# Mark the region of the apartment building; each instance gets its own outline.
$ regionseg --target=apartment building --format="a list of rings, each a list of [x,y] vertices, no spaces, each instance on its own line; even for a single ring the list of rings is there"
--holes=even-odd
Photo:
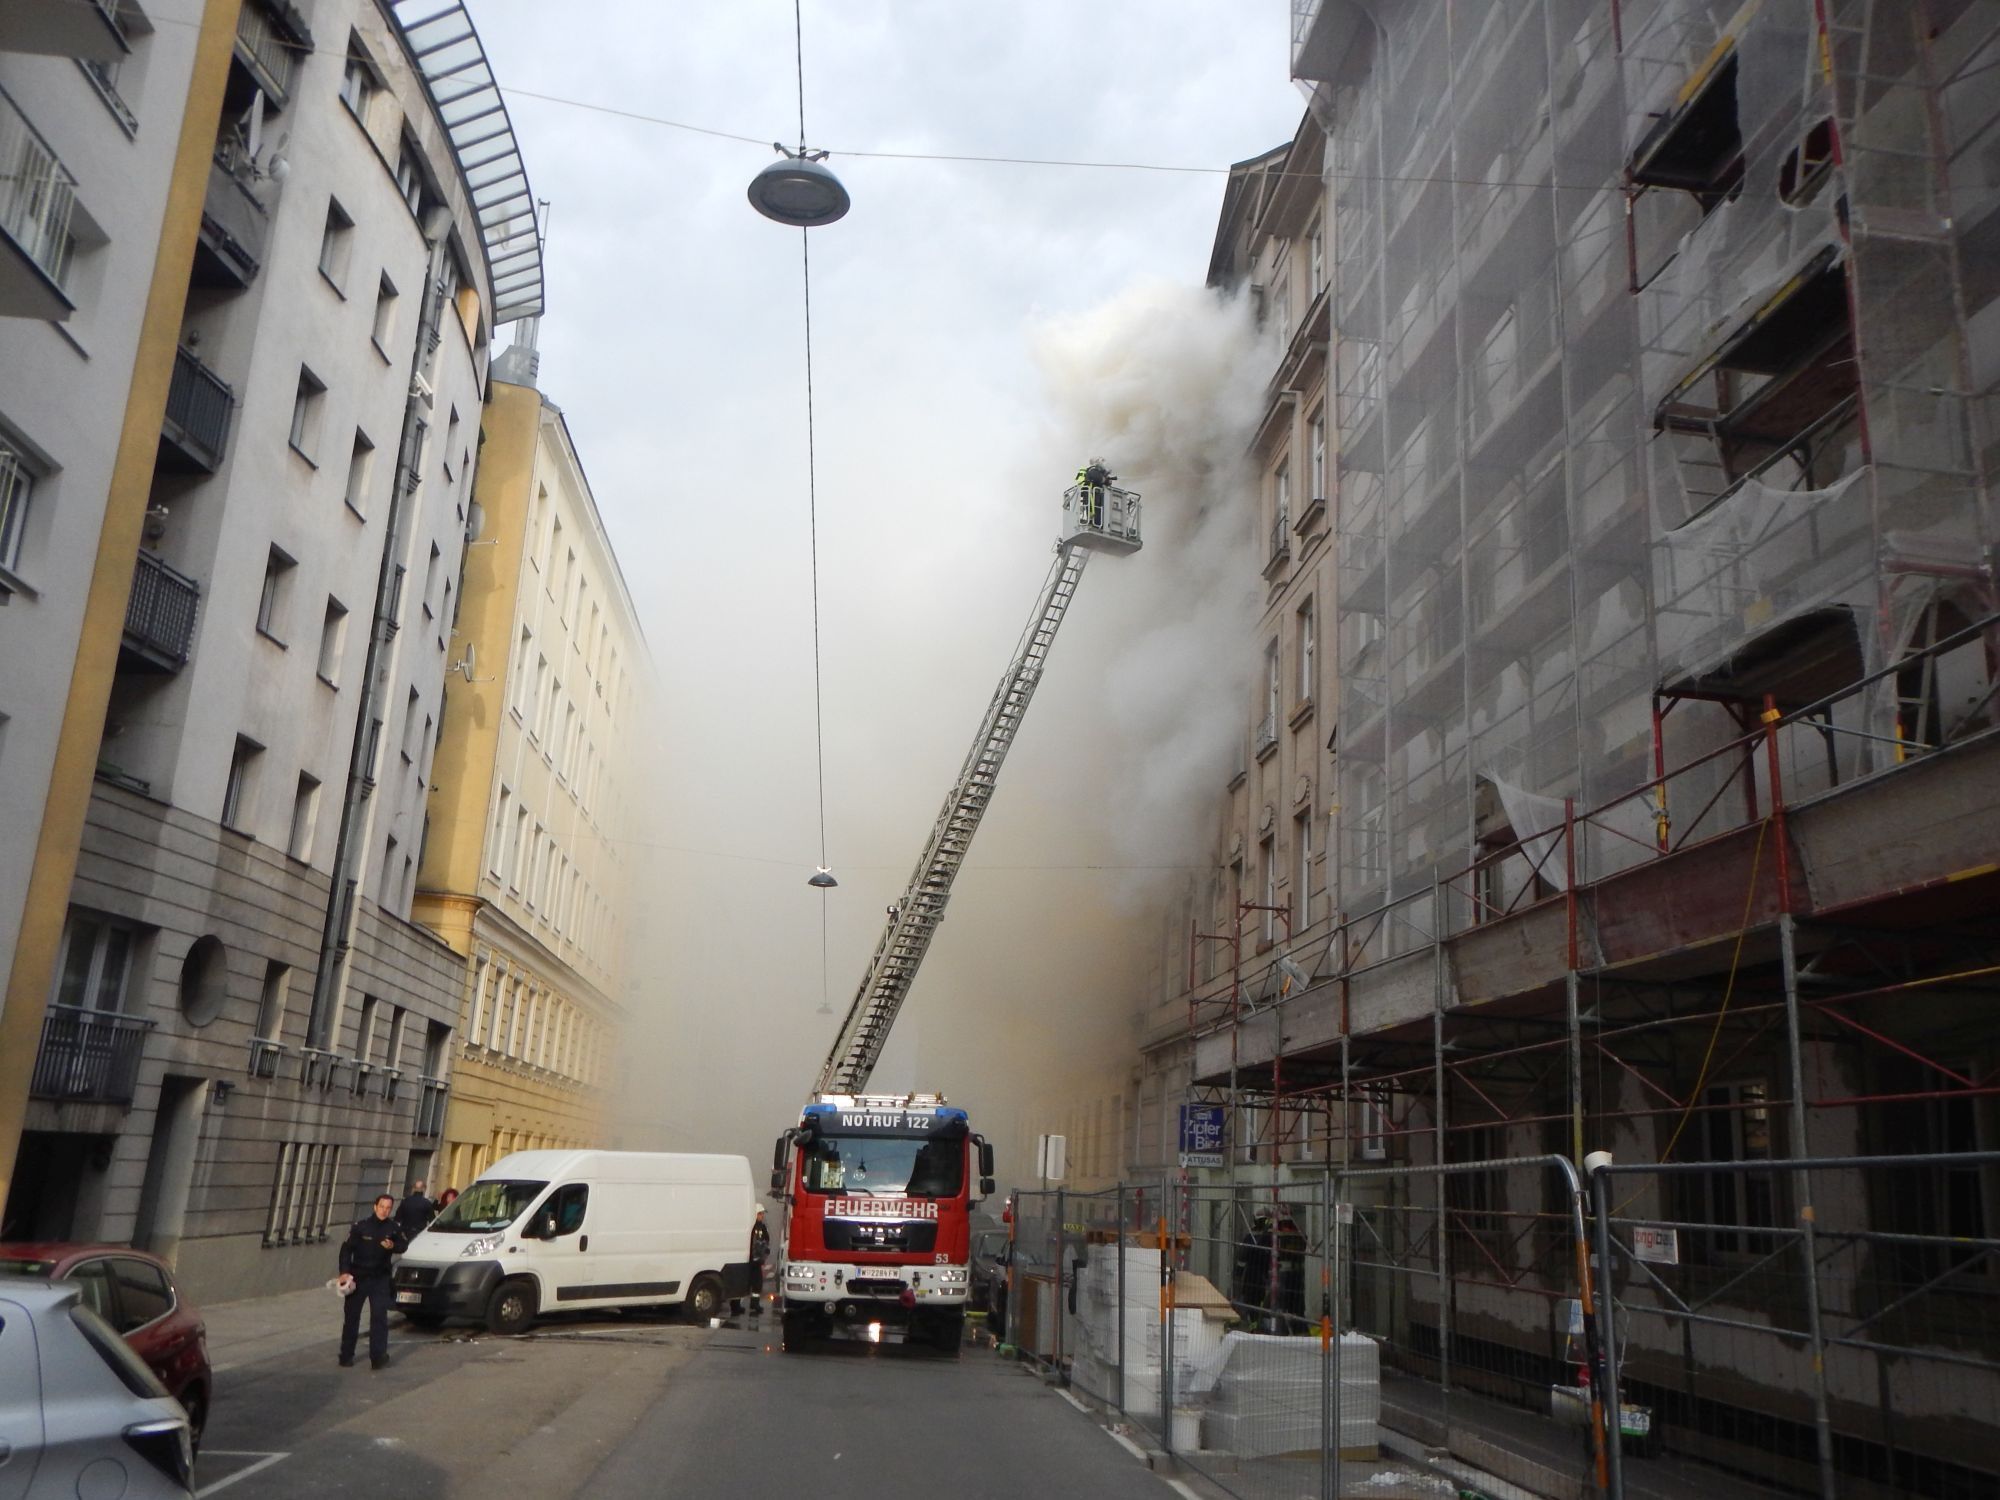
[[[426,856],[417,873],[416,919],[438,932],[460,961],[453,1084],[436,1176],[462,1186],[510,1150],[606,1144],[607,1101],[628,994],[625,954],[633,910],[633,759],[645,743],[652,674],[640,625],[562,413],[537,387],[531,323],[497,364],[483,416],[484,453],[475,494],[480,533],[468,548],[459,611],[464,685],[454,687],[438,741],[439,782]]]
[[[137,566],[96,749],[96,778],[54,968],[8,1220],[20,1232],[134,1241],[169,1254],[198,1239],[185,1276],[193,1296],[308,1284],[323,1278],[328,1236],[370,1196],[427,1174],[441,1134],[461,970],[450,949],[410,918],[434,780],[491,339],[497,325],[540,312],[538,239],[520,160],[471,22],[462,9],[371,0],[249,0],[238,14],[209,159]]]
[[[1563,1380],[1552,1298],[1576,1295],[1547,1175],[1479,1163],[1595,1150],[1680,1171],[1627,1180],[1615,1211],[1656,1228],[1662,1269],[1619,1257],[1625,1395],[1651,1405],[1660,1442],[1781,1482],[1869,1494],[1988,1493],[2000,1378],[1985,1251],[2000,1225],[2000,1177],[1963,1153],[1995,1141],[1992,994],[2000,753],[1992,485],[2000,188],[1986,145],[2000,121],[1995,11],[1979,4],[1688,0],[1415,0],[1395,6],[1296,0],[1291,70],[1311,102],[1299,140],[1231,175],[1216,267],[1302,318],[1273,170],[1323,184],[1330,291],[1324,322],[1331,522],[1330,700],[1315,704],[1329,905],[1318,932],[1284,930],[1287,807],[1251,757],[1224,867],[1230,894],[1167,929],[1189,979],[1150,1016],[1134,1166],[1172,1169],[1176,1109],[1200,1101],[1229,1111],[1229,1175],[1282,1185],[1334,1163],[1471,1167],[1430,1189],[1390,1177],[1355,1186],[1359,1223],[1378,1205],[1423,1246],[1421,1276],[1359,1268],[1345,1296],[1398,1368],[1532,1406]],[[1280,689],[1252,712],[1289,791],[1286,633],[1267,609]],[[1310,376],[1272,391],[1270,423],[1313,410]],[[1239,251],[1237,216],[1272,218],[1268,253]],[[1911,1158],[1908,1167],[1793,1167],[1875,1154]],[[1275,509],[1280,446],[1266,430],[1265,513]]]
[[[0,24],[0,330],[0,798],[0,966],[12,972],[0,1008],[0,1193],[19,1131],[52,956],[82,820],[124,598],[130,583],[153,463],[149,439],[163,416],[183,294],[198,229],[198,190],[175,201],[174,186],[204,180],[222,82],[236,5],[183,0],[107,5],[45,0],[8,6]],[[22,937],[32,885],[41,892],[43,922]],[[68,713],[73,691],[96,702]],[[37,973],[20,985],[16,955]]]
[[[1248,287],[1270,358],[1261,415],[1250,442],[1251,488],[1240,498],[1257,542],[1262,606],[1252,650],[1257,662],[1233,771],[1217,792],[1217,839],[1207,875],[1190,879],[1165,917],[1157,980],[1140,1017],[1143,1065],[1119,1125],[1127,1158],[1150,1167],[1178,1162],[1179,1105],[1188,1101],[1191,1027],[1222,1014],[1215,995],[1328,937],[1337,916],[1331,874],[1337,710],[1333,650],[1336,572],[1331,435],[1337,416],[1329,367],[1332,268],[1328,238],[1329,195],[1322,177],[1325,135],[1308,120],[1293,141],[1231,167],[1207,278],[1211,288],[1232,293]],[[1241,1159],[1255,1158],[1246,1140]]]

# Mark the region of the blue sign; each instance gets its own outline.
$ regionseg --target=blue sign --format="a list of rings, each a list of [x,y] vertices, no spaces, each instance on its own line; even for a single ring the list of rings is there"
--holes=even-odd
[[[1220,1167],[1225,1165],[1224,1145],[1226,1110],[1222,1105],[1184,1105],[1180,1106],[1180,1139],[1179,1164],[1184,1167]]]

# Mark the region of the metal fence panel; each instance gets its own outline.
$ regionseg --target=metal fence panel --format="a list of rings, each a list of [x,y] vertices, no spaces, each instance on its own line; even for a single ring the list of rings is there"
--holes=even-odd
[[[1655,1453],[1700,1458],[1789,1487],[1843,1500],[1912,1495],[1958,1500],[2000,1494],[2000,1239],[1982,1213],[2000,1173],[2000,1152],[1609,1168],[1592,1187],[1602,1204],[1621,1398],[1649,1412],[1649,1433],[1621,1454],[1628,1475]]]

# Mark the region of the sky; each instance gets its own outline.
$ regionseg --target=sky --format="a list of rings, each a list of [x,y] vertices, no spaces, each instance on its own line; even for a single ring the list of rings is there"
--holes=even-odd
[[[1238,660],[1255,576],[1239,462],[1257,390],[1244,311],[1201,291],[1229,165],[1291,138],[1304,104],[1288,77],[1286,0],[1014,0],[1006,5],[804,0],[802,28],[806,130],[854,199],[845,220],[810,232],[815,480],[808,482],[801,232],[762,219],[746,202],[748,180],[800,133],[790,0],[602,0],[560,9],[535,0],[480,0],[473,8],[538,196],[550,201],[540,387],[564,412],[640,614],[658,673],[662,730],[642,757],[644,809],[626,844],[641,881],[622,1112],[639,1126],[626,1144],[764,1155],[802,1103],[1018,636],[1050,560],[1062,488],[1097,453],[1148,496],[1148,550],[1093,564],[875,1086],[943,1089],[1003,1145],[1003,1178],[1073,1078],[1129,1069],[1134,1008],[1160,981],[1159,895],[1198,859],[1206,831],[1188,809],[1218,802],[1247,664]],[[816,529],[826,857],[841,885],[824,897],[804,884],[822,856],[814,681],[813,537]],[[951,161],[970,156],[1175,165],[1193,172]]]

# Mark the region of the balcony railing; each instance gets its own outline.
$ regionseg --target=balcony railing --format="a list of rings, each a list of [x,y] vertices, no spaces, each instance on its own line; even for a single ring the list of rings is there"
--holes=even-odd
[[[303,49],[300,42],[257,0],[249,0],[239,10],[236,41],[238,55],[247,63],[276,106],[282,107],[288,99],[298,55]]]
[[[431,1077],[421,1079],[413,1134],[420,1138],[435,1138],[442,1134],[449,1091],[448,1084],[443,1080]]]
[[[248,287],[255,278],[264,256],[269,230],[268,210],[255,185],[256,178],[239,151],[232,146],[218,149],[212,167],[202,215],[195,270],[195,281],[204,286],[240,290]]]
[[[1275,708],[1267,713],[1254,731],[1254,753],[1257,759],[1261,761],[1276,748],[1278,741],[1278,718]]]
[[[197,613],[200,586],[153,554],[142,550],[138,555],[123,633],[123,645],[147,666],[174,672],[188,660]]]
[[[144,1037],[154,1024],[149,1020],[69,1006],[52,1005],[47,1008],[30,1090],[32,1097],[65,1102],[129,1104],[133,1097]]]
[[[219,465],[224,452],[233,402],[233,390],[188,348],[177,348],[162,436],[182,461],[180,467],[213,473]]]
[[[75,204],[75,180],[7,93],[0,88],[0,230],[46,279],[52,289],[59,292],[66,277],[72,246],[70,223]]]
[[[1276,512],[1270,536],[1270,550],[1264,571],[1267,578],[1273,576],[1279,567],[1289,559],[1291,551],[1291,536],[1289,507],[1280,507]]]

